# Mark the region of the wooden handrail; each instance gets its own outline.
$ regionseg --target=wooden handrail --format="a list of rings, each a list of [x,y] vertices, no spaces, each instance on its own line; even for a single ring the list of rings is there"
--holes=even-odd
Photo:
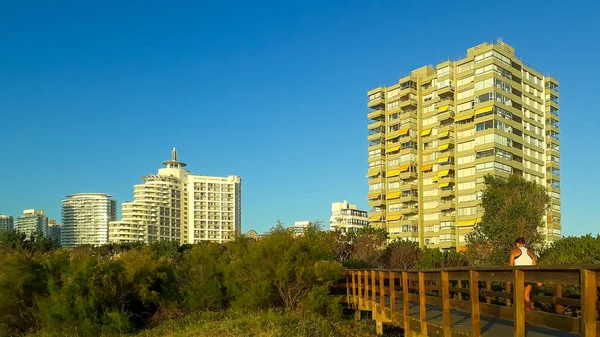
[[[600,335],[600,326],[597,322],[600,305],[598,298],[598,287],[600,283],[600,265],[588,265],[584,266],[553,266],[470,268],[465,267],[421,270],[373,269],[349,269],[340,289],[346,289],[346,302],[356,310],[372,310],[375,320],[385,320],[404,328],[405,332],[416,329],[426,336],[428,329],[441,329],[427,321],[427,305],[433,305],[441,308],[443,320],[443,328],[437,332],[441,335],[448,336],[452,335],[450,309],[459,310],[471,313],[472,336],[480,336],[481,314],[490,315],[514,321],[514,336],[525,336],[525,323],[547,327],[588,336]],[[555,296],[532,295],[530,300],[549,304],[554,312],[525,311],[524,290],[526,284],[538,282],[557,285]],[[419,303],[418,326],[411,325],[412,318],[409,311],[409,302]],[[574,286],[581,289],[581,298],[564,298],[565,286]],[[581,307],[580,317],[574,317],[563,314],[564,306]],[[402,308],[396,308],[396,299],[402,299]],[[496,287],[504,285],[503,291],[498,291]],[[463,283],[467,281],[467,289]]]

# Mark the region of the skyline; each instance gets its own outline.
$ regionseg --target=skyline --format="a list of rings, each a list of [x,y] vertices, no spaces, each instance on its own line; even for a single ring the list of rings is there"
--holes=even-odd
[[[561,169],[564,236],[599,232],[594,210],[600,199],[583,168],[598,163],[594,125],[600,121],[588,97],[593,97],[600,71],[593,66],[599,47],[585,32],[600,31],[600,24],[593,14],[600,12],[600,4],[591,1],[575,4],[509,2],[506,7],[520,8],[519,12],[533,13],[523,25],[521,17],[467,5],[445,9],[445,17],[458,19],[451,25],[431,13],[432,4],[415,4],[343,2],[334,3],[206,5],[178,4],[165,8],[153,2],[143,8],[139,2],[53,6],[39,1],[38,5],[0,4],[0,29],[7,52],[0,55],[0,109],[5,127],[0,134],[0,148],[9,164],[0,165],[0,213],[17,217],[26,208],[44,209],[50,218],[60,220],[60,203],[68,194],[88,192],[109,193],[120,203],[133,200],[133,188],[141,176],[157,171],[174,145],[193,174],[221,176],[236,175],[242,177],[242,231],[266,231],[280,218],[287,226],[302,220],[329,219],[331,203],[346,200],[367,211],[366,90],[392,83],[411,69],[462,55],[467,47],[500,37],[515,48],[523,60],[559,77],[561,104]],[[420,19],[412,30],[395,19],[403,16]],[[501,18],[504,25],[488,23]]]

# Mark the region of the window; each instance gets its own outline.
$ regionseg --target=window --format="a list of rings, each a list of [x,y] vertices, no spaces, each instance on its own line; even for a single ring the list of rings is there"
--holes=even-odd
[[[430,201],[428,202],[424,202],[423,204],[423,208],[426,209],[430,209],[437,208],[439,204],[438,201]]]
[[[400,161],[397,157],[396,159],[392,159],[388,161],[388,166],[392,167],[394,166],[398,166],[400,162]]]
[[[494,86],[499,88],[510,93],[511,91],[511,86],[495,78],[489,78],[484,80],[476,82],[474,86],[474,90],[481,90]]]
[[[500,121],[494,120],[488,120],[490,121],[481,122],[476,124],[476,131],[481,131],[493,128],[509,133],[512,133],[512,127],[509,125]]]
[[[401,203],[397,203],[395,204],[391,204],[388,206],[388,210],[391,212],[393,212],[400,211],[401,209]]]
[[[435,196],[439,195],[439,189],[435,188],[436,189],[427,190],[423,191],[423,196],[427,197],[431,196]]]
[[[461,138],[466,137],[473,136],[475,132],[474,129],[468,129],[466,130],[457,132],[457,138]]]
[[[458,176],[459,178],[473,175],[474,173],[475,175],[475,167],[471,167],[469,168],[459,169],[458,172]]]
[[[473,82],[474,78],[472,75],[470,76],[466,76],[468,77],[461,78],[457,80],[457,86],[460,86],[468,84],[472,82]]]
[[[375,184],[369,185],[369,190],[379,190],[383,189],[384,186],[383,183],[377,183]]]
[[[459,143],[457,147],[459,152],[462,151],[469,150],[474,148],[475,142],[471,141],[469,141],[467,142]]]
[[[440,76],[446,74],[450,72],[450,70],[449,66],[447,66],[442,68],[441,68],[437,70],[437,75]]]
[[[458,100],[472,96],[474,92],[474,89],[472,88],[467,90],[466,90],[459,92],[458,91],[457,98]]]
[[[395,189],[400,188],[400,182],[398,181],[396,182],[394,182],[388,183],[388,189]]]
[[[400,88],[396,88],[396,89],[391,90],[387,92],[387,97],[388,99],[395,96],[399,95],[400,91]]]
[[[430,221],[437,220],[439,218],[439,214],[437,213],[430,214],[432,213],[428,214],[424,214],[424,221]]]
[[[486,93],[475,97],[475,104],[486,102],[490,100],[495,100],[504,104],[508,106],[512,106],[512,102],[511,99],[503,95],[499,94],[495,92],[489,92],[491,93]]]
[[[476,169],[479,173],[481,171],[496,170],[507,173],[511,173],[513,172],[513,168],[511,166],[507,165],[497,162],[488,162],[479,164],[476,165]]]
[[[474,107],[474,103],[473,101],[469,101],[469,102],[462,103],[457,106],[457,112],[460,113],[460,112],[468,110],[473,108]]]
[[[468,156],[464,156],[458,157],[458,163],[459,165],[471,163],[475,161],[475,155],[466,155]]]
[[[470,62],[457,66],[456,70],[458,74],[459,73],[460,73],[473,69],[473,62]]]
[[[458,209],[458,215],[461,216],[468,216],[473,215],[477,213],[477,207],[464,207]]]
[[[464,182],[458,183],[458,189],[459,191],[464,190],[472,189],[476,188],[476,182],[474,181],[470,181],[468,182]]]
[[[560,181],[554,180],[552,180],[551,183],[552,187],[556,188],[560,188]]]
[[[437,122],[437,116],[434,115],[434,116],[424,119],[423,120],[423,126],[427,126],[433,124]]]
[[[491,58],[495,58],[509,65],[511,65],[511,59],[507,57],[500,53],[494,50],[493,50],[475,56],[475,63],[479,63]]]
[[[452,82],[450,79],[446,79],[441,81],[438,83],[438,89],[440,89],[451,86]]]
[[[464,195],[459,195],[458,198],[458,202],[461,203],[475,201],[476,199],[476,194],[474,193],[470,194]]]
[[[399,104],[399,101],[395,101],[395,102],[388,103],[387,108],[388,110],[392,110],[393,109],[398,108]]]
[[[511,79],[513,77],[512,76],[511,72],[505,69],[494,64],[491,64],[486,66],[478,68],[475,71],[475,76],[477,76],[485,74],[490,72],[494,72],[504,77]]]

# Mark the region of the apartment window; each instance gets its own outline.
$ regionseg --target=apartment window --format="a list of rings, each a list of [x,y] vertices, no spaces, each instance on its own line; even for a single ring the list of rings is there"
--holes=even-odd
[[[393,113],[395,114],[388,115],[388,121],[393,121],[399,118],[399,113]]]
[[[560,181],[554,180],[552,180],[551,183],[552,187],[559,188],[560,188]]]
[[[459,143],[457,147],[458,151],[464,151],[473,149],[475,144],[473,141],[469,141],[467,142]]]
[[[465,190],[472,189],[476,188],[476,182],[474,181],[470,181],[466,182],[462,182],[458,183],[458,190],[460,191]]]
[[[560,136],[559,138],[559,133],[551,130],[546,132],[546,135],[551,137],[553,139],[559,140]]]
[[[439,216],[439,214],[437,213],[432,213],[428,214],[424,214],[424,221],[431,221],[438,220]]]
[[[438,201],[430,201],[428,202],[424,202],[423,204],[423,208],[426,209],[430,209],[437,208],[439,204]]]
[[[439,241],[442,242],[453,242],[457,239],[456,238],[455,234],[441,234],[439,237]]]
[[[400,162],[413,161],[417,160],[416,159],[416,155],[411,153],[412,154],[407,154],[400,156]]]
[[[438,83],[438,89],[440,89],[451,86],[452,82],[450,79],[446,79],[441,81]]]
[[[379,160],[375,161],[369,162],[369,168],[379,167],[383,165],[383,161],[382,160]]]
[[[388,210],[391,212],[393,212],[400,211],[401,209],[401,203],[397,203],[395,204],[391,204],[388,206]]]
[[[459,208],[458,211],[458,215],[461,216],[466,216],[475,215],[477,212],[477,207],[473,206],[475,207],[467,207]]]
[[[369,151],[368,156],[371,157],[379,156],[383,154],[383,150],[381,149],[375,149],[377,150],[373,150]]]
[[[450,70],[449,66],[447,66],[442,68],[441,68],[437,70],[437,75],[440,76],[446,74],[450,72]]]
[[[466,155],[468,156],[464,156],[458,157],[458,163],[459,165],[471,163],[475,161],[475,155]]]
[[[490,121],[481,122],[476,124],[476,131],[481,131],[493,128],[509,133],[512,133],[512,127],[509,125],[500,121],[494,120],[488,120]]]
[[[424,119],[423,120],[423,126],[427,126],[433,124],[437,122],[437,118],[434,114],[434,116]]]
[[[396,159],[392,159],[388,161],[388,166],[392,167],[394,166],[398,166],[400,162],[400,161],[397,157]]]
[[[489,78],[475,83],[474,87],[474,91],[481,90],[494,86],[499,88],[510,93],[511,91],[511,86],[495,78]]]
[[[478,68],[475,71],[475,76],[479,76],[490,72],[494,72],[504,77],[511,79],[513,77],[512,76],[511,72],[505,69],[494,64],[491,64],[486,66]]]
[[[513,168],[511,166],[503,164],[504,163],[494,162],[488,162],[484,163],[478,164],[476,166],[476,171],[481,172],[479,171],[497,170],[502,172],[509,173],[509,174],[513,172]]]
[[[383,98],[383,93],[377,93],[369,95],[368,99],[370,100],[368,101],[376,100],[374,99],[379,99]]]
[[[435,188],[436,189],[432,189],[423,191],[423,196],[428,197],[435,196],[439,195],[439,189]]]
[[[472,109],[474,107],[474,103],[473,101],[469,101],[458,105],[457,108],[457,112],[461,113],[460,112]]]
[[[550,194],[551,198],[556,200],[560,199],[560,193],[556,192],[551,192]]]
[[[399,105],[399,101],[395,101],[395,102],[388,103],[387,108],[389,110],[391,110],[397,108]]]
[[[490,92],[475,97],[475,104],[486,102],[491,100],[495,100],[504,104],[508,106],[512,106],[512,102],[511,99],[501,94],[494,92]]]
[[[468,84],[472,82],[473,82],[474,78],[472,74],[471,76],[464,77],[457,80],[457,86],[460,86]]]
[[[470,62],[463,64],[456,67],[457,71],[457,73],[460,73],[473,69],[473,62]]]
[[[473,136],[475,131],[473,130],[475,129],[468,129],[466,130],[457,132],[457,138],[462,138],[466,137]]]
[[[473,175],[474,173],[475,175],[475,167],[471,167],[469,168],[459,169],[458,172],[458,176],[459,178]]]
[[[392,183],[388,183],[388,189],[395,189],[400,188],[400,182],[390,182]]]
[[[509,65],[511,64],[510,58],[509,58],[498,52],[494,50],[493,50],[475,56],[475,63],[479,63],[491,58],[495,58]]]
[[[428,106],[423,108],[423,113],[429,113],[435,111],[436,104],[435,103]]]
[[[394,89],[387,92],[387,97],[388,99],[395,96],[399,95],[400,91],[400,89],[398,88],[396,89]]]
[[[384,184],[382,183],[374,183],[376,184],[369,185],[369,190],[380,190],[384,188]]]
[[[470,194],[464,195],[459,195],[458,198],[458,202],[461,203],[475,201],[476,199],[476,194],[474,193]]]
[[[472,87],[471,89],[465,90],[457,93],[457,98],[458,100],[472,96],[473,96],[474,92],[474,90]]]

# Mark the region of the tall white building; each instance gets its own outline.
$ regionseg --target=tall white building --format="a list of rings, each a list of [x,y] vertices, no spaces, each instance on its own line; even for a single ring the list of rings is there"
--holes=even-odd
[[[368,225],[368,215],[367,211],[358,210],[357,206],[348,203],[348,201],[344,201],[342,202],[338,202],[332,203],[332,215],[330,218],[330,230],[340,230],[344,233],[355,232],[363,227]]]
[[[33,234],[39,233],[46,237],[48,230],[48,218],[45,214],[45,210],[33,209],[27,209],[23,211],[23,215],[19,216],[14,229],[29,236]]]
[[[163,162],[166,168],[159,169],[157,174],[142,176],[143,183],[134,186],[134,201],[122,203],[122,220],[111,222],[109,226],[109,241],[114,242],[131,242],[135,241],[152,242],[163,240],[176,241],[183,243],[197,243],[201,241],[210,241],[223,242],[232,240],[241,233],[241,180],[239,176],[218,177],[194,175],[184,169],[185,163],[178,161],[178,152],[173,148],[171,160]]]
[[[296,221],[293,226],[290,227],[290,230],[293,232],[294,236],[300,236],[304,234],[308,228],[309,228],[313,225],[312,221]]]
[[[92,245],[97,246],[108,242],[108,223],[116,219],[116,201],[112,199],[112,196],[104,193],[81,193],[69,195],[62,202],[62,216],[63,224],[61,228],[61,245],[66,248],[73,248],[80,245]]]

